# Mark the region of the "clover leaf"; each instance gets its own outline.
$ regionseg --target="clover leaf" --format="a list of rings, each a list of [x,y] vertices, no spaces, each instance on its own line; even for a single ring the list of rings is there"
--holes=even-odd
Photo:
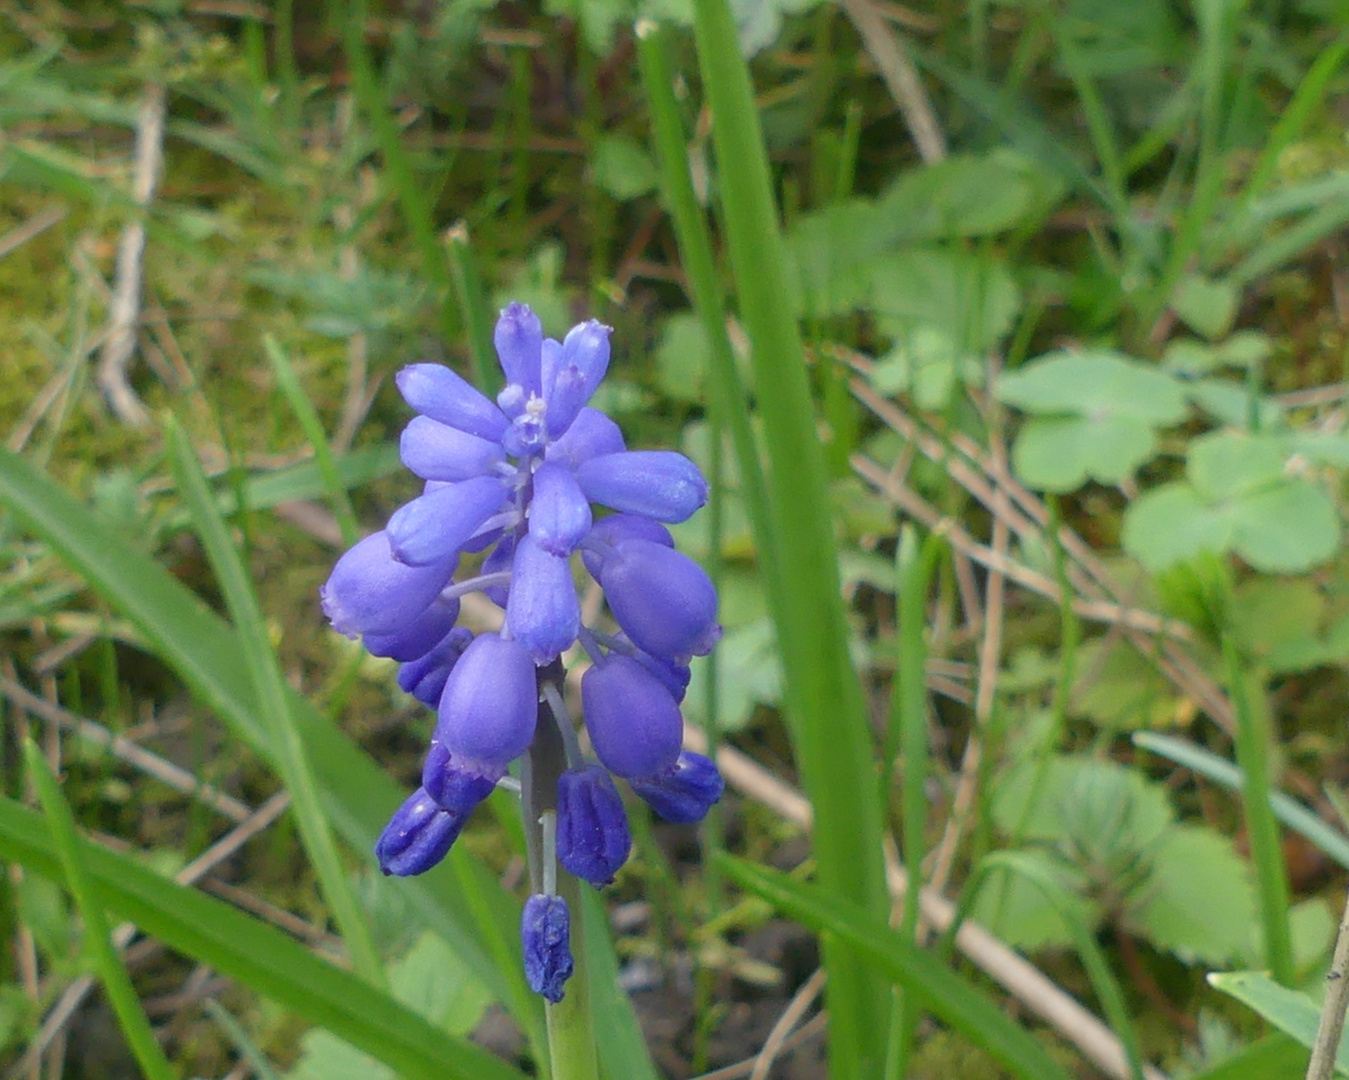
[[[1260,435],[1220,432],[1198,437],[1190,444],[1185,479],[1162,485],[1139,498],[1126,513],[1122,538],[1124,548],[1155,572],[1204,552],[1239,555],[1255,570],[1270,573],[1300,573],[1328,560],[1337,552],[1341,528],[1335,505],[1322,486],[1288,468],[1295,455],[1308,456],[1303,447],[1326,451],[1329,458],[1338,447],[1275,434]]]
[[[1110,350],[1095,350],[1081,353],[1060,352],[1036,360],[1000,379],[997,392],[1000,400],[1033,415],[1021,429],[1013,449],[1013,463],[1019,477],[1030,486],[1054,492],[1071,492],[1091,478],[1103,483],[1119,483],[1156,452],[1156,429],[1178,423],[1188,414],[1183,386],[1173,377]]]

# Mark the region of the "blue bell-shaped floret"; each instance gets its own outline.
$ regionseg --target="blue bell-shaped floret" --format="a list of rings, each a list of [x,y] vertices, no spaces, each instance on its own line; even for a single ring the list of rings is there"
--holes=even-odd
[[[629,780],[630,787],[664,820],[678,824],[691,824],[702,820],[712,805],[719,800],[724,790],[724,781],[714,762],[702,755],[687,751],[681,753],[675,766],[655,776]]]
[[[627,858],[631,847],[631,838],[623,802],[607,772],[598,766],[588,765],[579,769],[567,770],[559,777],[557,796],[557,859],[568,872],[598,888],[610,883]]]
[[[459,767],[497,778],[511,761],[522,755],[532,741],[537,719],[538,703],[535,665],[527,650],[519,643],[492,633],[481,634],[469,645],[451,671],[440,700],[434,737],[454,755]]]
[[[597,756],[609,771],[628,779],[653,776],[675,766],[682,743],[682,718],[677,704],[662,682],[631,657],[612,653],[593,665],[582,677],[581,689],[586,728]]]
[[[641,515],[669,524],[685,521],[708,500],[708,485],[696,465],[681,453],[658,451],[628,451],[592,457],[576,467],[578,481],[589,500],[619,511]]]
[[[376,843],[375,852],[384,875],[409,876],[425,872],[443,859],[460,833],[465,819],[442,809],[423,789],[417,789],[395,813]]]
[[[400,632],[427,609],[448,583],[457,565],[457,553],[451,552],[441,561],[415,567],[404,564],[394,557],[387,532],[379,531],[361,540],[341,557],[320,592],[323,611],[337,631],[350,637],[394,634]]]

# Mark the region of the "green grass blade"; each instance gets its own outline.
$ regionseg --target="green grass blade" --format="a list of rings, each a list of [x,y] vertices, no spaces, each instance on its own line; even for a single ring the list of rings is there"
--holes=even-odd
[[[366,45],[366,0],[347,0],[344,23],[343,43],[356,98],[377,142],[407,224],[421,257],[425,274],[436,287],[439,295],[442,333],[447,340],[453,340],[458,334],[449,297],[451,278],[444,251],[437,236],[431,205],[423,183],[417,177]]]
[[[468,331],[470,352],[477,388],[494,400],[505,379],[496,357],[493,335],[494,325],[476,257],[472,247],[466,223],[461,221],[446,233],[452,279],[463,319]]]
[[[203,1004],[205,1011],[224,1031],[242,1057],[248,1061],[257,1080],[281,1080],[271,1063],[235,1017],[214,999],[207,999]]]
[[[1235,741],[1237,762],[1243,773],[1242,803],[1259,893],[1266,962],[1278,982],[1291,986],[1295,975],[1289,919],[1290,898],[1287,870],[1279,840],[1278,826],[1270,806],[1270,792],[1267,772],[1268,732],[1249,700],[1246,678],[1231,632],[1223,631],[1222,648],[1236,723]]]
[[[322,481],[325,494],[340,528],[344,546],[351,547],[360,539],[359,529],[352,505],[318,414],[284,350],[271,334],[263,334],[263,344],[278,383],[313,450],[315,466]]]
[[[718,180],[740,311],[750,339],[756,391],[768,458],[768,494],[774,526],[778,573],[769,585],[785,675],[784,698],[797,761],[816,814],[814,842],[822,883],[832,892],[878,914],[889,909],[881,855],[881,811],[872,782],[874,763],[865,701],[848,649],[849,628],[841,595],[823,452],[816,431],[803,347],[792,304],[764,144],[746,63],[740,52],[734,20],[726,0],[695,0],[695,29],[705,91],[713,111]],[[884,987],[853,950],[826,941],[825,960],[830,982],[832,1024],[830,1035],[831,1073],[841,1077],[873,1076],[881,1066],[887,1040],[887,1000]]]
[[[1133,744],[1170,760],[1238,793],[1243,790],[1244,778],[1241,768],[1214,754],[1183,739],[1152,732],[1137,732],[1132,737]],[[1287,827],[1303,836],[1326,856],[1349,870],[1349,838],[1294,799],[1280,791],[1270,791],[1269,803],[1274,816]]]
[[[580,916],[584,921],[584,936],[591,1008],[602,1072],[611,1080],[659,1080],[634,1013],[628,1005],[628,998],[619,981],[619,971],[610,936],[610,925],[605,905],[599,894],[592,890],[582,890]]]
[[[1190,1080],[1304,1080],[1309,1060],[1309,1051],[1281,1032],[1260,1039],[1213,1066],[1191,1076]]]
[[[1292,990],[1276,982],[1265,972],[1246,971],[1227,973],[1211,973],[1207,981],[1216,989],[1238,1000],[1257,1013],[1274,1027],[1291,1037],[1304,1047],[1310,1048],[1315,1042],[1319,1021],[1319,1007],[1307,994]],[[1336,1072],[1349,1076],[1349,1043],[1341,1043],[1336,1054]]]
[[[235,625],[248,674],[261,712],[260,718],[272,741],[273,759],[288,790],[302,840],[350,953],[355,970],[374,985],[383,985],[384,973],[368,921],[353,892],[328,820],[321,805],[317,785],[304,743],[299,734],[286,685],[252,582],[208,486],[194,452],[178,425],[171,418],[165,432],[170,463],[181,495],[192,516]]]
[[[729,431],[740,471],[742,498],[755,535],[757,554],[766,581],[777,580],[777,564],[766,484],[743,388],[726,328],[726,313],[707,223],[694,190],[664,34],[652,22],[642,22],[637,27],[638,53],[661,172],[661,190],[668,205],[697,312],[713,356],[706,377],[717,421]]]
[[[0,449],[0,502],[13,510],[24,526],[40,537],[105,600],[131,622],[155,654],[174,669],[200,701],[228,723],[233,734],[266,759],[272,754],[271,740],[263,726],[241,649],[231,629],[186,587],[20,456]],[[525,984],[521,970],[518,933],[520,906],[516,899],[483,876],[456,875],[453,867],[444,867],[400,884],[424,923],[443,937],[524,1026],[537,1052],[545,1046],[542,1004]],[[355,849],[369,852],[388,819],[407,795],[341,732],[297,694],[290,700],[330,817],[338,831]],[[472,915],[474,908],[494,914],[494,930],[513,946],[513,964],[498,964],[482,945],[483,934]],[[461,889],[464,880],[489,893],[471,906]],[[449,856],[451,863],[470,858],[459,848]]]
[[[866,914],[855,905],[821,888],[798,884],[783,874],[768,871],[728,855],[720,860],[728,876],[784,914],[816,930],[849,942],[860,956],[891,979],[917,994],[931,1013],[987,1051],[1014,1075],[1028,1080],[1068,1080],[1069,1074],[1055,1062],[1038,1040],[1008,1017],[1004,1009],[974,984],[944,967],[934,955],[915,948],[887,926],[884,918]]]
[[[77,844],[78,857],[110,911],[135,923],[147,934],[237,980],[391,1066],[406,1077],[428,1080],[521,1080],[521,1073],[464,1040],[454,1039],[399,1002],[353,974],[316,957],[281,931],[243,914],[219,900],[167,880],[128,857],[81,839]],[[56,847],[42,818],[11,800],[0,797],[0,855],[45,876],[59,877],[61,869]]]
[[[147,1080],[176,1080],[176,1074],[164,1055],[119,955],[113,946],[103,906],[103,901],[82,860],[72,813],[44,757],[31,740],[25,740],[23,747],[26,767],[44,811],[51,837],[67,887],[84,922],[84,947],[102,984],[131,1050]]]
[[[1248,204],[1262,195],[1276,175],[1279,158],[1285,150],[1302,136],[1314,113],[1324,102],[1332,81],[1349,54],[1349,32],[1343,32],[1316,57],[1291,98],[1281,111],[1251,172],[1242,195],[1243,201]]]
[[[1106,1018],[1120,1042],[1127,1060],[1132,1080],[1144,1080],[1142,1054],[1135,1027],[1129,1014],[1125,995],[1091,929],[1066,900],[1063,888],[1046,870],[1043,864],[1027,857],[1025,852],[1015,851],[994,852],[981,862],[977,875],[981,882],[986,873],[998,868],[1007,870],[1034,884],[1068,927],[1078,954]],[[976,882],[969,887],[971,897],[978,887]]]

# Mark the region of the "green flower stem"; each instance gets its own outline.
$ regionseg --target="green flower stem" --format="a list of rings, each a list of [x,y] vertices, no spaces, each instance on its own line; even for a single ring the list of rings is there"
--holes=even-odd
[[[120,957],[113,947],[102,903],[92,880],[80,858],[72,813],[44,757],[31,740],[25,740],[23,748],[27,768],[41,803],[66,879],[66,883],[85,924],[84,946],[143,1074],[150,1080],[175,1080],[176,1074],[164,1055]]]
[[[774,199],[771,175],[746,61],[740,52],[735,23],[727,0],[694,0],[695,30],[704,92],[712,110],[719,193],[740,311],[750,344],[756,398],[768,460],[766,472],[776,572],[767,580],[784,672],[784,713],[790,727],[795,757],[815,813],[814,845],[822,888],[874,915],[886,914],[890,906],[882,857],[882,810],[872,778],[877,767],[862,686],[848,649],[849,625],[841,591],[823,448],[817,434],[815,411]],[[827,934],[823,942],[830,997],[830,1073],[837,1077],[871,1077],[882,1069],[888,1031],[888,986],[853,947]]]
[[[556,868],[556,892],[566,903],[570,916],[570,944],[575,970],[566,984],[563,1000],[546,1006],[547,1030],[552,1080],[598,1080],[598,1065],[589,999],[580,882],[560,867]],[[554,718],[547,700],[556,696],[542,691],[547,684],[560,696],[566,675],[559,660],[539,671],[540,696],[546,702],[541,709],[533,743],[523,759],[521,779],[523,811],[531,886],[536,893],[544,890],[544,856],[541,817],[546,812],[556,812],[558,778],[568,766],[567,751],[559,725],[570,722],[565,716]]]
[[[1268,738],[1265,726],[1249,702],[1246,679],[1237,648],[1230,631],[1223,630],[1222,648],[1237,727],[1235,740],[1237,761],[1243,773],[1243,809],[1258,886],[1267,965],[1275,980],[1285,986],[1292,986],[1295,974],[1288,914],[1290,902],[1287,874],[1279,839],[1279,829],[1271,807],[1267,768]]]

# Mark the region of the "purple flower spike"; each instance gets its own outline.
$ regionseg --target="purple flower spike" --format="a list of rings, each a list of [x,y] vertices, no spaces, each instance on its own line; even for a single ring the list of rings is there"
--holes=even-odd
[[[418,789],[395,813],[376,843],[375,852],[382,872],[386,875],[409,876],[423,873],[441,861],[446,855],[462,829],[464,818],[442,810],[423,789]]]
[[[390,546],[396,559],[411,566],[424,566],[453,557],[465,543],[504,503],[508,490],[502,479],[482,476],[437,488],[401,507],[390,519],[387,529]]]
[[[494,340],[497,353],[508,384],[520,387],[526,399],[529,395],[542,396],[541,368],[543,335],[539,319],[526,304],[511,303],[502,312],[495,329]]]
[[[499,463],[504,462],[505,457],[499,441],[490,441],[462,431],[424,416],[417,416],[407,426],[400,437],[400,457],[403,464],[416,475],[426,480],[447,481],[461,481],[488,473]]]
[[[611,547],[629,539],[642,539],[673,548],[674,542],[669,530],[659,523],[648,518],[632,514],[616,513],[597,521],[589,534],[589,538]],[[583,550],[582,557],[587,570],[596,581],[601,581],[602,559],[597,550]]]
[[[559,860],[567,871],[599,888],[609,884],[628,857],[631,841],[626,814],[621,798],[607,772],[598,766],[591,765],[562,773],[558,781],[557,851]]]
[[[714,762],[705,756],[690,752],[683,752],[674,768],[650,778],[629,780],[630,786],[664,820],[678,824],[691,824],[702,820],[712,805],[719,800],[724,790],[724,781]]]
[[[545,453],[546,459],[573,468],[585,461],[598,456],[622,453],[625,449],[625,443],[619,428],[610,418],[600,411],[588,407],[582,409],[565,433],[551,443]]]
[[[546,461],[534,472],[532,501],[528,525],[530,538],[551,555],[562,557],[569,555],[591,529],[592,517],[590,506],[570,470],[556,463]]]
[[[568,559],[549,554],[540,547],[529,534],[517,542],[513,563],[513,574],[506,610],[507,623],[514,638],[528,650],[538,665],[548,664],[576,640],[580,624],[580,609]]]
[[[677,704],[661,682],[635,659],[617,654],[611,654],[586,671],[581,686],[586,725],[596,754],[609,771],[628,779],[648,777],[665,772],[676,764],[681,748],[683,724]]]
[[[590,500],[620,511],[642,515],[669,524],[685,521],[708,500],[708,486],[697,466],[685,456],[671,451],[629,451],[590,458],[577,466],[577,479]]]
[[[492,793],[497,779],[504,774],[504,767],[495,776],[484,775],[461,768],[450,751],[440,742],[433,740],[424,765],[422,777],[423,789],[442,809],[466,817]]]
[[[367,634],[384,635],[398,632],[429,607],[452,577],[458,558],[453,552],[440,561],[415,567],[406,565],[394,558],[387,532],[380,531],[360,541],[340,558],[328,580],[320,590],[322,608],[336,630],[352,638]]]
[[[454,665],[440,699],[435,737],[455,756],[460,767],[488,773],[492,768],[503,768],[527,749],[533,737],[537,716],[537,693],[535,665],[523,645],[490,632],[479,635]]]
[[[427,706],[433,709],[437,707],[450,673],[464,651],[473,639],[473,633],[464,627],[455,627],[429,652],[423,656],[401,665],[397,679],[400,688]]]
[[[534,894],[525,902],[521,926],[526,980],[532,991],[554,1004],[561,1001],[565,993],[564,984],[572,975],[574,966],[569,941],[569,914],[566,902],[557,896]]]
[[[427,609],[396,632],[382,635],[366,634],[363,642],[367,650],[374,656],[391,658],[402,663],[414,661],[428,654],[453,630],[459,615],[460,606],[457,600],[438,600],[432,602]]]
[[[620,627],[637,647],[657,657],[669,658],[708,654],[722,634],[716,619],[717,596],[713,584],[698,564],[681,553],[651,541],[634,539],[621,542],[601,561],[601,573],[607,601]]]
[[[415,411],[442,423],[488,440],[499,441],[506,429],[508,420],[498,407],[459,375],[443,365],[423,363],[404,367],[394,379],[405,400]]]

